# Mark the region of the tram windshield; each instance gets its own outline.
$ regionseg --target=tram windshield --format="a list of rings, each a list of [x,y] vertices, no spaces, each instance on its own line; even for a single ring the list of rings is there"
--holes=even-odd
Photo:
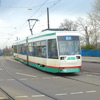
[[[76,55],[81,54],[80,51],[80,45],[79,36],[58,36],[58,40],[59,50],[59,55]]]

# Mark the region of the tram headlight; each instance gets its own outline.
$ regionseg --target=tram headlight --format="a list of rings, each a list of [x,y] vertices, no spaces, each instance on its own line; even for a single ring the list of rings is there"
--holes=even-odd
[[[77,59],[80,59],[80,56],[76,56]]]
[[[60,60],[65,60],[66,57],[60,57]]]

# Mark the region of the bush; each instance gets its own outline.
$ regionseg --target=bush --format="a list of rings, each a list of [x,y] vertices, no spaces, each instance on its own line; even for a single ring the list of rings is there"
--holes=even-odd
[[[95,50],[94,46],[92,45],[85,45],[87,46],[82,46],[81,49],[88,50]]]

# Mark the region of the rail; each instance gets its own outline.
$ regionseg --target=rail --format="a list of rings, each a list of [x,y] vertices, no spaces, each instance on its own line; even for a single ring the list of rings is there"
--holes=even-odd
[[[4,95],[8,97],[8,99],[1,99],[4,100],[16,100],[11,96],[6,92],[6,91],[1,88],[0,89],[0,90]]]

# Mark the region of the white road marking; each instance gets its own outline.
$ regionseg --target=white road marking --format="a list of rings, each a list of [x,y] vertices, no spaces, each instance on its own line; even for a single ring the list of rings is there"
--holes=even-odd
[[[94,76],[92,75],[85,75],[88,76]]]
[[[67,95],[67,93],[61,93],[59,94],[55,94],[56,96]]]
[[[52,77],[42,77],[42,79],[50,79]]]
[[[82,73],[88,74],[90,72],[84,72]]]
[[[84,92],[72,92],[74,93],[69,93],[72,94],[82,94]]]
[[[2,69],[0,69],[0,70],[4,70]]]
[[[32,97],[44,97],[46,95],[32,95]]]
[[[26,78],[22,78],[24,79],[19,79],[22,80],[29,80]]]
[[[61,78],[59,77],[52,77],[55,78]]]
[[[7,99],[4,97],[0,97],[0,100]]]
[[[31,78],[34,79],[41,79],[39,78]]]
[[[86,91],[86,93],[93,93],[97,91],[95,90],[93,91]]]
[[[15,98],[27,98],[29,96],[15,96]]]
[[[20,73],[16,72],[16,74],[27,76],[32,77],[38,77],[36,76],[35,76],[27,74]]]
[[[7,81],[16,80],[14,79],[7,79]]]
[[[88,93],[94,93],[98,91],[94,90],[91,90],[93,91],[87,91],[81,92],[83,91],[77,92],[75,92],[69,93],[71,95],[79,94]],[[68,93],[61,93],[57,94],[54,95],[58,96],[68,95]]]
[[[91,74],[95,74],[99,75],[100,73],[93,73]]]

